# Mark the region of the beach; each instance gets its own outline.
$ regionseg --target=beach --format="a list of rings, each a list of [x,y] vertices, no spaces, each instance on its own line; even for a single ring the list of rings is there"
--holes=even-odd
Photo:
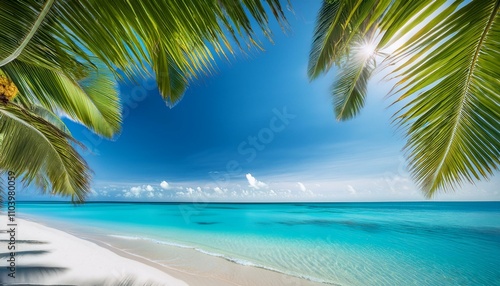
[[[500,285],[500,0],[413,1],[257,0],[236,1],[156,0],[0,1],[0,205],[0,286],[40,285],[63,286],[383,286]]]
[[[260,268],[236,264],[219,257],[210,256],[193,250],[166,245],[159,245],[155,248],[141,251],[141,256],[130,251],[133,245],[137,246],[137,242],[99,235],[94,233],[80,233],[80,237],[43,224],[23,219],[16,219],[15,278],[8,276],[7,260],[10,256],[7,251],[9,233],[2,227],[0,248],[2,253],[0,280],[3,285],[164,285],[175,286],[194,285],[212,286],[239,285],[299,285],[312,286],[321,284]],[[7,225],[7,216],[2,214],[0,223],[3,227]],[[143,253],[148,253],[146,258]]]
[[[22,219],[16,219],[16,232],[15,249],[10,250],[15,254],[15,269],[10,270],[6,267],[7,259],[2,259],[0,281],[5,285],[27,284],[56,285],[112,285],[120,281],[134,281],[135,285],[143,285],[149,282],[154,283],[161,282],[161,285],[183,286],[188,284],[166,273],[148,265],[121,256],[90,241],[84,240],[60,230]],[[6,252],[7,246],[6,238],[10,235],[4,231],[2,235],[2,253]],[[7,224],[5,215],[1,217],[3,226]],[[14,275],[8,276],[13,271]]]
[[[143,285],[258,286],[383,285],[496,285],[500,276],[498,265],[500,233],[500,202],[431,203],[427,202],[403,203],[362,203],[208,204],[201,207],[188,203],[155,203],[91,202],[76,206],[68,203],[44,202],[18,202],[16,216],[16,283],[35,285]],[[1,244],[0,277],[3,284],[14,285],[5,266],[9,258],[7,239],[10,235],[5,213],[0,213]]]

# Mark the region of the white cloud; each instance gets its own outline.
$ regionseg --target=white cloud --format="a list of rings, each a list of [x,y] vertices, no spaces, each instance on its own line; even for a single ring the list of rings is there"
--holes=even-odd
[[[169,187],[170,187],[168,182],[164,181],[163,180],[160,184],[160,187],[165,190],[169,189]]]
[[[140,197],[140,195],[142,190],[143,189],[139,186],[135,187],[131,187],[129,191],[125,191],[124,197]]]
[[[223,194],[224,192],[221,188],[217,187],[216,187],[213,189],[215,193],[219,194]]]
[[[356,195],[357,192],[355,188],[351,185],[347,185],[348,191],[351,193],[349,194]]]
[[[260,181],[251,174],[245,174],[233,182],[224,182],[224,185],[218,185],[211,181],[187,181],[169,184],[165,181],[157,180],[151,184],[139,182],[132,184],[128,183],[93,187],[92,192],[89,199],[94,200],[111,198],[141,201],[184,201],[194,199],[201,199],[200,201],[326,201],[380,201],[421,200],[425,198],[408,176],[395,171],[393,172],[382,172],[375,176],[354,176],[345,178],[341,176],[329,179],[315,180],[299,179],[302,175],[297,174],[282,176],[273,176],[273,180],[265,183]],[[448,194],[437,193],[435,200],[500,200],[500,190],[494,186],[500,185],[500,172],[498,175],[492,178],[492,182],[483,182],[476,185],[466,185],[459,191]],[[168,190],[163,189],[168,185]]]
[[[303,183],[299,182],[296,183],[298,184],[301,191],[302,192],[309,195],[313,195],[313,192],[311,190],[307,189],[305,185]]]
[[[258,181],[255,177],[251,176],[253,175],[249,173],[245,175],[248,181],[250,187],[254,189],[267,188],[268,186],[264,182]]]
[[[302,192],[306,192],[307,190],[307,189],[303,183],[299,182],[298,183],[298,184],[300,188],[300,189]]]
[[[139,196],[138,192],[137,194],[130,191],[125,191],[123,195],[123,196],[128,198],[133,197],[139,197]]]
[[[132,187],[128,190],[124,189],[123,191],[122,189],[123,195],[124,197],[133,198],[138,198],[142,197],[142,193],[147,193],[147,197],[154,197],[154,193],[155,189],[150,185],[141,185],[143,186],[138,186]]]
[[[187,189],[186,187],[187,194],[192,195],[194,193],[194,189],[189,187]]]

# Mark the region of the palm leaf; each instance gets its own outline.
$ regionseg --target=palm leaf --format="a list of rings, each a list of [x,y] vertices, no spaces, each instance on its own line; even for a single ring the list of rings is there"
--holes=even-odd
[[[35,65],[61,73],[74,80],[81,79],[87,69],[93,65],[90,55],[95,56],[120,78],[117,68],[130,77],[151,67],[155,74],[161,93],[166,100],[174,103],[181,98],[189,80],[201,73],[210,72],[213,62],[213,51],[225,56],[226,51],[233,52],[229,37],[239,46],[259,46],[252,24],[253,19],[266,36],[270,37],[267,13],[262,0],[212,0],[208,1],[188,0],[156,1],[129,1],[125,0],[109,1],[85,0],[56,1],[50,8],[42,23],[35,25],[43,10],[45,2],[33,0],[20,1],[7,0],[2,3],[3,12],[0,16],[0,28],[5,29],[0,38],[0,59],[8,57],[18,45],[18,40],[26,37],[36,25],[36,32],[18,57],[19,61]],[[266,0],[269,9],[282,26],[286,26],[284,14],[279,0]]]
[[[340,66],[349,59],[350,49],[355,48],[359,43],[359,39],[368,36],[379,51],[383,50],[405,35],[410,30],[421,22],[443,5],[446,0],[408,1],[377,0],[373,1],[352,1],[333,0],[324,2],[318,13],[309,59],[308,73],[310,78],[314,79],[331,68],[333,64]],[[407,24],[411,21],[411,26]]]
[[[32,0],[21,1],[7,0],[2,2],[2,12],[0,15],[0,29],[3,31],[0,34],[0,67],[4,66],[15,59],[24,62],[57,72],[62,73],[71,78],[78,79],[85,75],[84,71],[86,67],[91,66],[88,54],[82,53],[76,54],[75,51],[74,43],[64,41],[61,35],[54,33],[54,10],[57,6],[57,2]],[[19,55],[14,51],[23,45],[22,51]],[[79,57],[83,62],[78,61]]]
[[[408,130],[408,141],[406,149],[412,175],[429,198],[439,189],[447,190],[459,186],[464,182],[473,182],[482,178],[488,178],[500,163],[500,134],[498,122],[500,122],[499,101],[500,79],[500,31],[499,0],[482,0],[469,2],[461,8],[457,8],[461,1],[456,1],[422,28],[392,56],[396,60],[413,55],[396,70],[399,80],[398,85],[402,93],[399,100],[408,100],[407,104],[398,114],[397,123]]]
[[[325,1],[319,13],[309,64],[309,77],[314,78],[335,64],[340,68],[340,77],[336,79],[333,89],[337,118],[342,120],[354,116],[363,105],[366,92],[365,78],[369,77],[368,70],[363,70],[363,62],[353,62],[352,48],[356,46],[356,39],[365,35],[368,30],[376,28],[375,43],[380,53],[410,34],[414,35],[383,63],[396,67],[392,72],[399,80],[394,89],[407,104],[399,111],[396,122],[407,130],[408,142],[406,149],[412,175],[428,197],[440,189],[454,188],[464,182],[471,182],[483,178],[488,178],[499,165],[500,136],[498,128],[499,114],[499,42],[498,0],[483,1],[475,0],[465,4],[463,0],[451,1],[376,1],[373,6],[373,14],[363,14],[364,9],[358,1],[333,1]]]
[[[34,105],[28,107],[24,107],[34,114],[44,119],[61,131],[65,133],[70,136],[71,136],[71,132],[70,131],[66,125],[59,116],[58,116],[49,110],[40,106]]]
[[[409,32],[422,23],[431,15],[444,5],[447,0],[420,0],[418,1],[392,1],[384,7],[385,10],[382,17],[378,21],[378,27],[381,32],[381,37],[377,49],[381,50],[388,47],[398,40],[399,40]],[[459,0],[457,2],[461,2],[464,0]]]
[[[40,26],[41,26],[46,16],[52,7],[54,0],[48,0],[43,5],[40,12],[36,16],[34,10],[30,9],[29,5],[24,5],[28,3],[20,3],[17,5],[11,6],[12,2],[7,2],[3,8],[5,15],[3,15],[2,20],[6,20],[1,27],[6,29],[6,33],[1,36],[3,38],[7,38],[7,41],[3,42],[0,50],[2,55],[7,56],[0,59],[0,67],[16,59],[23,51],[35,34]],[[14,20],[15,23],[15,17],[19,17],[20,15],[27,16],[33,23],[30,27],[26,26],[22,27],[24,29],[19,30],[21,27],[8,25]],[[14,36],[20,36],[20,34],[24,37],[12,37]]]
[[[99,69],[78,82],[75,81],[63,74],[54,72],[50,70],[34,65],[29,64],[18,60],[14,60],[9,64],[3,67],[3,71],[16,85],[20,92],[19,98],[26,98],[28,102],[33,102],[55,113],[62,112],[74,120],[82,123],[98,134],[111,138],[120,128],[121,120],[121,111],[118,100],[118,95],[115,86],[115,82],[111,80],[109,75],[104,68]]]
[[[0,104],[0,132],[3,136],[0,151],[0,163],[1,169],[14,171],[19,176],[23,173],[23,180],[28,183],[34,182],[45,183],[50,182],[52,193],[65,196],[71,196],[74,201],[82,201],[89,189],[90,178],[88,166],[72,146],[73,139],[44,119],[12,103],[6,105]]]
[[[209,1],[187,0],[163,1],[129,1],[125,0],[109,1],[99,1],[95,0],[79,1],[58,1],[54,6],[51,14],[47,16],[47,29],[67,46],[71,48],[71,52],[83,60],[91,54],[103,61],[112,70],[119,68],[129,77],[150,65],[154,72],[162,95],[166,100],[174,103],[180,99],[190,79],[201,73],[210,72],[213,61],[213,51],[225,55],[226,51],[233,52],[228,35],[238,44],[258,45],[251,23],[253,18],[265,34],[269,34],[267,13],[260,0],[230,1]],[[275,17],[284,24],[284,15],[278,0],[266,0]]]
[[[340,72],[332,86],[332,95],[334,99],[334,107],[337,120],[341,121],[348,120],[357,115],[364,105],[367,91],[367,87],[368,81],[376,66],[375,58],[377,53],[368,54],[361,51],[364,45],[360,44],[353,49],[347,60],[345,65],[340,70]]]
[[[392,1],[388,0],[361,0],[351,1],[334,0],[330,1],[324,1],[317,18],[309,59],[308,75],[312,79],[329,70],[334,63],[339,65],[342,60],[348,58],[346,55],[359,39],[364,37],[369,31],[373,33],[378,24],[379,19]],[[373,39],[373,34],[369,36]]]
[[[3,140],[0,165],[1,169],[13,169],[25,174],[26,179],[44,188],[51,184],[56,192],[73,195],[80,199],[88,189],[87,168],[71,147],[71,138],[64,132],[65,125],[55,119],[54,114],[64,114],[85,125],[97,133],[110,138],[119,130],[120,120],[117,93],[106,71],[120,79],[122,74],[130,78],[140,71],[154,71],[161,94],[168,103],[175,104],[182,96],[190,79],[201,73],[208,73],[213,69],[214,53],[227,57],[227,53],[233,53],[232,41],[240,47],[260,45],[252,26],[257,24],[267,38],[271,36],[267,11],[271,12],[284,28],[286,22],[279,0],[266,0],[267,10],[261,0],[209,0],[135,1],[123,0],[109,1],[87,0],[49,1],[31,0],[6,0],[1,3],[0,24],[0,73],[4,73],[19,87],[20,95],[14,100],[28,110],[22,110],[13,105],[2,106],[1,129],[0,134],[9,140]],[[57,177],[54,172],[57,168],[64,170],[63,175]],[[75,160],[73,168],[67,158]],[[28,152],[21,152],[25,146]]]

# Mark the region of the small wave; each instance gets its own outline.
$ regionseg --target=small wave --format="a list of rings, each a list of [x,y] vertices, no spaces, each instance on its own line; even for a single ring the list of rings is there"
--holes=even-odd
[[[107,235],[111,237],[119,238],[127,240],[139,240],[143,238],[131,236],[116,235]]]
[[[142,240],[152,242],[158,244],[167,245],[182,248],[188,249],[192,249],[201,253],[215,257],[218,257],[230,262],[245,266],[249,266],[263,269],[271,271],[282,274],[288,275],[299,278],[311,281],[325,284],[330,285],[340,286],[342,285],[326,281],[316,278],[298,274],[293,273],[289,273],[270,267],[254,263],[250,261],[238,258],[230,257],[226,255],[219,253],[212,252],[201,249],[197,247],[190,246],[177,243],[154,239],[152,238],[135,236],[115,235],[109,235],[107,236],[128,240]]]
[[[108,236],[122,239],[129,240],[143,240],[151,242],[158,244],[167,245],[183,248],[192,249],[196,249],[196,248],[189,246],[176,243],[159,240],[145,237],[132,236],[116,235],[108,235]]]

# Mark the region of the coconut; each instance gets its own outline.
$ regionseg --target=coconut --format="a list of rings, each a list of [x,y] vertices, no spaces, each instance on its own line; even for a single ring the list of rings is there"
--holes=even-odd
[[[0,75],[0,101],[4,103],[5,104],[13,100],[16,96],[18,92],[18,90],[16,86],[13,82],[3,75]]]

